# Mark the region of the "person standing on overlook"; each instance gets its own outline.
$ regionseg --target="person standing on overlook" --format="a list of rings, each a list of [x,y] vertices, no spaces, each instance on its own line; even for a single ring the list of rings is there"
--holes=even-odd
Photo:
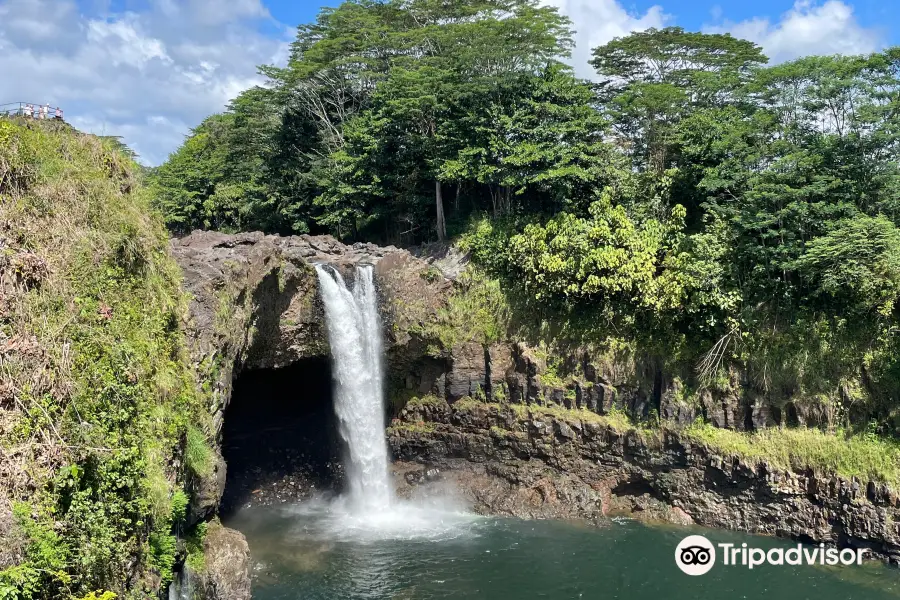
[[[62,120],[63,116],[62,110],[58,107],[56,107],[55,112],[55,119],[58,120]]]
[[[33,116],[33,106],[30,104],[25,104],[23,112],[25,117],[28,118],[32,118]]]

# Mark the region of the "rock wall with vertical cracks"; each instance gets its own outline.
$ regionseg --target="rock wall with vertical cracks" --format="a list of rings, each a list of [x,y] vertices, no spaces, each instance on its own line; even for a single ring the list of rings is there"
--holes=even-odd
[[[551,407],[507,405],[469,401],[451,403],[433,398],[410,403],[387,430],[396,469],[405,475],[407,494],[436,472],[466,498],[477,512],[528,518],[565,518],[592,519],[605,515],[624,515],[636,519],[701,525],[869,550],[870,555],[900,565],[900,496],[883,483],[836,476],[830,472],[805,468],[786,469],[763,460],[749,461],[719,451],[669,425],[646,431],[583,411],[562,410]]]

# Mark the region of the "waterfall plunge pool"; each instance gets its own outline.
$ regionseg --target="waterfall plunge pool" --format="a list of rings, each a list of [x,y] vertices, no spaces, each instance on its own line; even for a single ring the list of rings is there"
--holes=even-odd
[[[352,523],[330,504],[313,503],[253,508],[236,512],[226,524],[246,534],[254,561],[253,599],[258,600],[417,600],[447,599],[520,600],[534,599],[709,600],[885,600],[900,596],[900,571],[871,561],[859,566],[766,566],[754,568],[717,566],[699,578],[685,575],[674,564],[674,549],[685,535],[700,533],[717,543],[747,543],[761,548],[792,547],[788,541],[715,530],[645,525],[629,520],[608,520],[597,525],[565,522],[450,516],[438,527],[435,514],[427,515],[428,526],[390,527]]]
[[[900,596],[900,571],[873,562],[851,567],[802,566],[716,567],[701,577],[686,576],[675,564],[674,549],[685,535],[703,533],[715,543],[730,542],[764,548],[790,547],[790,542],[729,532],[644,525],[628,520],[610,520],[595,524],[476,517],[458,509],[442,495],[413,502],[395,499],[390,482],[384,432],[383,385],[380,327],[371,267],[358,267],[350,285],[336,269],[320,266],[316,268],[325,305],[330,346],[335,424],[319,411],[324,430],[335,425],[343,442],[344,494],[336,497],[243,508],[225,516],[225,524],[246,534],[254,561],[253,597],[258,600],[422,600],[449,598],[499,600],[584,598],[642,600],[693,600],[700,598],[791,600],[880,600]]]

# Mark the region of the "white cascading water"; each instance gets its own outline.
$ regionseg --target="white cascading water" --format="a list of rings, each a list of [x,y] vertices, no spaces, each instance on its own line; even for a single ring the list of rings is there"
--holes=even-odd
[[[412,500],[395,500],[389,477],[389,466],[385,427],[382,334],[374,282],[374,269],[370,266],[357,266],[351,292],[339,271],[329,266],[317,265],[316,269],[325,310],[326,324],[332,359],[332,374],[334,382],[334,405],[341,435],[347,446],[347,455],[344,462],[348,493],[332,502],[323,503],[315,500],[290,509],[303,519],[318,514],[318,524],[304,534],[326,540],[446,539],[464,535],[473,517],[461,509],[453,495],[445,489],[425,490]]]
[[[168,600],[193,600],[194,596],[194,585],[192,572],[187,568],[185,568],[175,574],[174,580],[170,583],[168,593]]]
[[[352,509],[359,512],[385,509],[391,504],[392,496],[388,478],[388,457],[384,433],[385,425],[384,414],[381,327],[371,266],[357,266],[352,293],[339,273],[335,268],[318,265],[316,269],[325,308],[328,336],[333,361],[332,372],[335,385],[335,409],[339,422],[339,430],[347,446],[348,452],[345,468],[349,490],[349,502]]]

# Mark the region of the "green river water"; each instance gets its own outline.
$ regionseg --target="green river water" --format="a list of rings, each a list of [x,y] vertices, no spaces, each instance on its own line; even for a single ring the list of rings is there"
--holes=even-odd
[[[226,524],[246,534],[256,566],[252,591],[254,600],[419,600],[452,598],[513,600],[537,598],[562,599],[692,600],[701,599],[834,600],[876,600],[900,597],[900,571],[869,560],[861,566],[763,566],[752,569],[716,564],[708,574],[691,577],[679,571],[673,555],[678,542],[688,534],[703,534],[715,544],[730,542],[764,548],[797,546],[787,541],[715,530],[645,525],[629,520],[611,520],[596,524],[473,517],[459,513],[413,509],[361,517],[350,516],[327,505],[311,503],[303,505],[249,508],[234,514]]]

